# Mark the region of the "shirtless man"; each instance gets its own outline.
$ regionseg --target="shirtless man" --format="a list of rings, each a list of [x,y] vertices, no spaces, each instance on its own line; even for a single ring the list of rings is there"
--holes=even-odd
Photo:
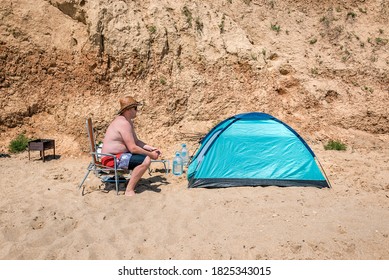
[[[151,163],[151,159],[156,160],[160,156],[161,152],[160,150],[152,146],[146,144],[142,141],[138,139],[134,129],[133,120],[136,116],[138,107],[141,104],[129,95],[119,100],[121,107],[118,114],[107,129],[103,143],[102,153],[108,153],[118,155],[118,157],[123,153],[131,153],[127,168],[133,170],[128,184],[125,193],[126,196],[135,196],[135,188],[138,182],[145,172],[149,167]],[[113,157],[103,157],[102,162],[104,165],[113,167]],[[119,164],[123,163],[121,159]]]

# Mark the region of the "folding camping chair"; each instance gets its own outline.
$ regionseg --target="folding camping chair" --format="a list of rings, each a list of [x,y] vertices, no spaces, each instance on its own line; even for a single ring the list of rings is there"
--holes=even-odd
[[[78,187],[80,189],[83,185],[90,172],[93,171],[93,173],[105,183],[110,182],[115,182],[116,191],[117,195],[119,192],[119,183],[123,182],[127,182],[128,178],[118,176],[124,174],[129,174],[130,172],[129,170],[119,169],[117,166],[117,159],[116,155],[97,152],[96,145],[96,139],[95,141],[94,131],[91,118],[86,119],[86,126],[90,147],[90,152],[92,159],[88,166],[87,171],[82,181]],[[114,166],[113,168],[102,165],[101,160],[102,156],[106,156],[114,158]],[[84,195],[84,191],[85,187],[83,187],[82,191],[82,195]],[[111,178],[108,178],[113,175],[115,175]]]

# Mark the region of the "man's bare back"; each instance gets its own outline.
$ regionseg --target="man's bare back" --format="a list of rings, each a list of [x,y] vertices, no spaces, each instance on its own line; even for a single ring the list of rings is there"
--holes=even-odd
[[[134,139],[134,132],[132,123],[126,120],[125,117],[120,115],[115,118],[109,126],[106,132],[105,139],[104,137],[103,144],[102,153],[118,154],[130,151],[125,144],[123,135],[131,134]]]

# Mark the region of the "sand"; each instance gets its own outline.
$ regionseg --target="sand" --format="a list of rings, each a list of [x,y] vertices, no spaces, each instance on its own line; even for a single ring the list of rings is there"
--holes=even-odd
[[[55,160],[48,151],[45,163],[39,159],[39,153],[34,153],[29,162],[27,152],[0,158],[1,177],[0,208],[0,259],[23,260],[28,259],[103,260],[107,259],[152,260],[187,259],[191,260],[290,259],[389,259],[389,155],[387,147],[351,149],[344,151],[325,151],[320,144],[310,144],[322,163],[332,184],[333,189],[322,189],[311,187],[241,187],[222,189],[188,189],[185,176],[178,177],[163,173],[159,163],[153,163],[151,176],[147,173],[141,181],[135,197],[125,197],[122,190],[117,197],[114,190],[104,192],[104,186],[92,174],[87,178],[84,197],[77,187],[85,173],[90,158],[82,156],[77,158],[59,154]]]

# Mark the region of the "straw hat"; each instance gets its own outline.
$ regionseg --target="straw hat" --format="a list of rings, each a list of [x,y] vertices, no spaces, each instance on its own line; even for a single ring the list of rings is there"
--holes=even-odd
[[[140,102],[136,101],[133,97],[129,96],[125,96],[119,100],[120,106],[120,110],[118,111],[118,115],[122,114],[125,110],[130,108],[142,105]]]

